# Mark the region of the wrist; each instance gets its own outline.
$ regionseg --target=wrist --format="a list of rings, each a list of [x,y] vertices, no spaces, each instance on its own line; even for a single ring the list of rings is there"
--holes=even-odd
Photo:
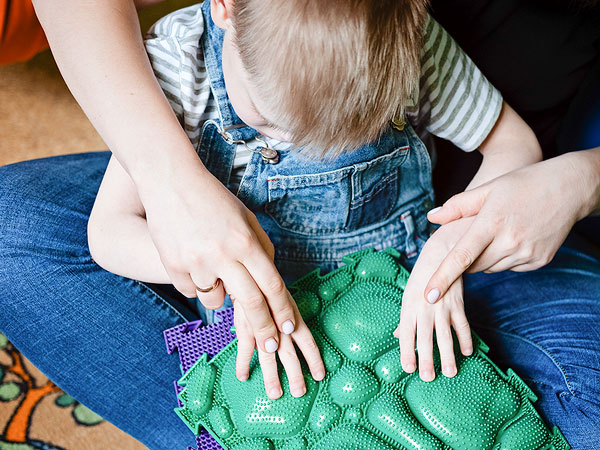
[[[518,115],[508,104],[503,103],[502,111],[496,123],[490,133],[480,146],[478,150],[483,156],[484,160],[496,160],[495,163],[505,167],[505,172],[511,171],[538,162],[542,160],[542,151],[538,141],[533,131]]]
[[[580,220],[592,214],[596,214],[600,212],[600,147],[593,149],[568,153],[556,158],[566,160],[566,166],[570,172],[570,178],[572,185],[579,186],[580,196],[574,196],[576,201],[579,199],[577,206],[577,220]]]
[[[143,202],[148,195],[152,195],[170,188],[175,189],[179,186],[184,187],[192,180],[201,178],[210,175],[188,140],[181,145],[169,145],[168,148],[148,149],[144,156],[129,166],[129,173]]]

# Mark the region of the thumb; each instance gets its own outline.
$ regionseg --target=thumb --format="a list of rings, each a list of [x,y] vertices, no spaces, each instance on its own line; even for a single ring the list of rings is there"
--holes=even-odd
[[[488,190],[486,186],[482,186],[455,195],[445,202],[443,206],[434,209],[428,212],[428,220],[433,223],[443,225],[461,218],[477,215],[485,202],[488,194]]]

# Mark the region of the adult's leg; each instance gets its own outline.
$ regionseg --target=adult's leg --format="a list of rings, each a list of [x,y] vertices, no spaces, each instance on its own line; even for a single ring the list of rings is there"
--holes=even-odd
[[[534,405],[549,424],[558,426],[574,449],[600,449],[600,325],[600,262],[567,244],[560,248],[553,261],[544,268],[527,273],[506,272],[495,274],[474,274],[465,276],[465,305],[472,327],[490,347],[490,357],[502,367],[510,367],[521,376],[540,398]]]
[[[86,226],[96,193],[109,158],[109,152],[102,152],[30,161],[0,168],[0,329],[18,349],[53,381],[72,396],[152,449],[182,449],[194,442],[192,434],[174,412],[175,401],[173,381],[180,373],[178,358],[167,354],[161,331],[195,317],[187,317],[185,308],[176,309],[144,284],[109,273],[94,263],[88,251]]]

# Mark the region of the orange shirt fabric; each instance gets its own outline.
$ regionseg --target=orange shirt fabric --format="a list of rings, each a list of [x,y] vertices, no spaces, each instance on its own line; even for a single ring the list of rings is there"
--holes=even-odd
[[[28,60],[39,52],[48,48],[48,44],[43,30],[36,16],[31,0],[0,0],[0,65]]]

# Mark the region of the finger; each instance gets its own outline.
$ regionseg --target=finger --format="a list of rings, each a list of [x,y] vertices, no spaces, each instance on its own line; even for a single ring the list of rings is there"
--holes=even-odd
[[[442,373],[447,377],[452,377],[456,375],[457,371],[453,345],[453,341],[450,323],[450,315],[448,311],[447,314],[436,314],[435,323],[436,339],[440,355]],[[451,294],[450,291],[447,296]]]
[[[521,261],[517,260],[513,255],[507,255],[502,258],[496,259],[496,262],[487,265],[481,264],[473,264],[469,271],[470,273],[479,272],[479,271],[487,273],[495,273],[511,269],[516,266],[521,265]]]
[[[183,295],[187,298],[196,298],[196,286],[191,277],[189,273],[173,272],[169,272],[169,276],[175,288]]]
[[[255,215],[249,211],[247,211],[247,215],[248,221],[251,227],[255,233],[262,247],[273,262],[274,259],[274,247],[270,239],[267,234],[261,226],[257,219]]]
[[[306,387],[301,365],[292,340],[291,336],[286,335],[282,335],[278,355],[281,362],[286,372],[288,379],[290,390],[293,397],[302,397],[306,392]]]
[[[510,254],[508,250],[503,250],[500,245],[497,244],[497,240],[494,240],[479,256],[469,268],[467,273],[486,272],[492,267],[501,264],[499,267],[509,264],[511,260],[515,261],[514,255]]]
[[[451,310],[451,324],[456,334],[461,352],[465,356],[470,356],[473,352],[473,346],[471,330],[464,311],[464,306],[458,306],[458,305]]]
[[[428,307],[426,312],[420,315],[417,320],[417,346],[419,373],[420,378],[425,382],[433,381],[435,377],[435,373],[433,361],[433,314],[432,307]]]
[[[511,267],[509,270],[516,272],[526,272],[536,270],[544,266],[546,264],[542,264],[537,262],[533,263],[519,264]]]
[[[275,353],[268,353],[258,350],[258,357],[263,377],[266,394],[269,398],[274,400],[278,398],[283,394],[277,370],[277,362]]]
[[[321,355],[312,335],[306,326],[300,328],[292,335],[295,343],[296,343],[308,365],[312,378],[316,381],[320,381],[324,379],[326,370]]]
[[[227,274],[223,276],[228,293],[234,296],[236,303],[241,303],[245,315],[256,341],[257,346],[262,352],[273,353],[277,350],[279,343],[279,334],[271,315],[269,308],[260,290],[243,265],[239,264],[231,264],[228,268]]]
[[[236,364],[236,377],[241,381],[246,381],[249,377],[249,368],[254,353],[255,345],[255,341],[244,313],[241,305],[237,304],[234,308],[234,325],[236,329],[236,334],[238,341],[237,345]]]
[[[296,326],[296,320],[294,312],[294,301],[273,262],[264,251],[254,252],[251,259],[247,257],[241,261],[249,273],[264,296],[267,303],[271,311],[272,316],[279,330],[285,334],[291,334],[294,330]]]
[[[197,289],[196,290],[196,296],[205,308],[213,310],[222,307],[224,303],[225,292],[223,284],[220,279],[215,289],[209,292],[203,292]],[[199,282],[198,280],[205,280],[209,278],[207,276],[201,277],[196,277],[191,273],[191,277],[197,288],[201,288],[210,287],[214,282],[212,283],[204,281]]]
[[[445,224],[463,217],[470,217],[478,214],[486,200],[489,190],[488,186],[484,185],[474,189],[457,194],[452,197],[444,203],[442,207],[435,208],[428,212],[427,216],[429,221],[436,224]]]
[[[315,381],[321,381],[325,376],[325,366],[320,351],[312,334],[303,320],[300,318],[298,326],[296,330],[291,336],[302,354],[309,368],[311,375]],[[300,316],[299,312],[297,314],[299,318]]]
[[[424,292],[425,298],[429,303],[434,303],[440,298],[444,296],[449,288],[471,265],[493,240],[493,237],[485,225],[476,219],[466,232],[446,256],[436,271],[430,279]]]
[[[401,319],[397,329],[394,333],[398,337],[399,341],[401,356],[401,363],[403,370],[407,373],[411,373],[415,371],[417,366],[416,362],[415,347],[416,321],[414,315],[401,315]]]

